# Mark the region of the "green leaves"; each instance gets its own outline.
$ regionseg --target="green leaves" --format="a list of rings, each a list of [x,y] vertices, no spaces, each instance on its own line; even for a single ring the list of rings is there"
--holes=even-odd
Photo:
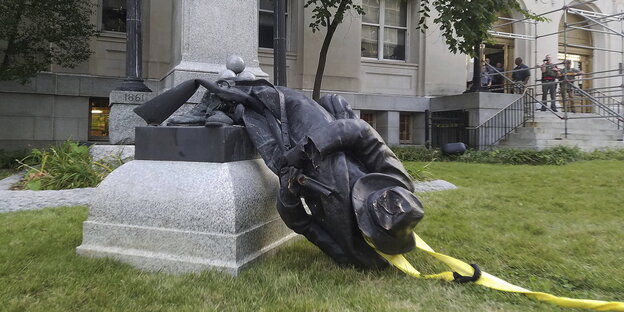
[[[96,27],[89,22],[95,5],[89,0],[1,0],[0,5],[0,42],[7,42],[0,49],[0,80],[17,80],[24,83],[41,71],[48,70],[51,64],[57,64],[63,67],[71,68],[87,60],[92,52],[89,47],[89,39],[96,34]]]
[[[30,155],[21,161],[21,169],[28,169],[21,184],[21,188],[32,190],[53,190],[92,187],[97,186],[102,179],[117,167],[123,163],[120,158],[110,159],[105,162],[95,162],[91,159],[88,147],[69,141],[53,147],[48,150],[43,150],[35,149],[31,151]]]
[[[428,27],[427,21],[429,20],[432,7],[440,14],[433,19],[433,23],[438,25],[443,37],[451,52],[456,53],[463,53],[474,57],[474,52],[473,47],[477,43],[489,40],[491,37],[488,32],[491,28],[492,24],[497,20],[496,12],[502,12],[517,11],[527,18],[539,21],[547,20],[521,8],[519,4],[516,0],[481,0],[477,1],[453,0],[421,0],[419,13],[420,17],[417,28],[424,32]]]
[[[313,21],[309,25],[313,32],[319,31],[321,27],[327,28],[328,26],[333,24],[337,25],[341,23],[346,12],[351,9],[355,10],[357,14],[363,15],[365,13],[363,8],[359,5],[353,4],[353,0],[308,0],[304,5],[305,9],[311,6],[313,7],[312,14]]]

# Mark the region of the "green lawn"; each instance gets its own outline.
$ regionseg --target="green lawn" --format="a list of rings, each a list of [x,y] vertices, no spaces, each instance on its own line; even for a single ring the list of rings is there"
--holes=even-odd
[[[75,254],[75,247],[81,243],[81,224],[88,212],[80,207],[0,214],[0,310],[5,311],[228,311],[571,311],[514,294],[501,293],[470,284],[464,285],[411,278],[394,269],[366,272],[337,266],[312,245],[302,240],[282,249],[277,255],[244,272],[237,278],[208,271],[200,275],[171,276],[141,272],[110,260],[81,258]],[[624,237],[624,187],[624,161],[590,161],[561,166],[518,166],[452,163],[433,163],[428,170],[436,177],[455,183],[460,189],[422,195],[426,210],[426,217],[416,230],[436,250],[479,265],[483,270],[529,289],[577,298],[624,301],[623,241]],[[446,269],[417,251],[407,255],[421,272],[430,273]],[[415,168],[423,164],[407,163]]]

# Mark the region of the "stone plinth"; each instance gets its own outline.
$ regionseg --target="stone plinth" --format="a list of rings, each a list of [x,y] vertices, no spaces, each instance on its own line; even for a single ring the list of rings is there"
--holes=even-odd
[[[134,144],[135,140],[135,127],[142,126],[147,126],[146,122],[133,112],[134,108],[142,104],[156,96],[156,93],[144,92],[120,91],[115,90],[110,93],[110,103],[111,109],[109,117],[109,140],[111,144]]]
[[[247,134],[245,128],[241,126],[206,127],[200,126],[191,127],[187,126],[171,126],[167,127],[136,127],[136,142],[135,159],[140,160],[198,161],[219,163],[253,159],[258,158],[259,156]]]
[[[218,269],[235,275],[248,264],[296,236],[283,223],[275,209],[278,179],[260,160],[256,159],[226,163],[133,160],[125,164],[110,174],[95,191],[88,218],[83,225],[83,242],[77,249],[78,254],[94,257],[109,257],[123,261],[142,269],[172,273],[183,273],[198,272],[208,269]]]

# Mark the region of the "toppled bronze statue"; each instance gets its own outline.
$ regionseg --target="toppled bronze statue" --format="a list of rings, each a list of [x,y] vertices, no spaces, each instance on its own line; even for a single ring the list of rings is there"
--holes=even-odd
[[[424,215],[422,204],[413,194],[412,182],[401,163],[373,128],[357,117],[343,97],[337,95],[325,96],[318,103],[291,89],[275,86],[264,80],[252,80],[229,78],[215,83],[198,79],[185,82],[135,109],[136,113],[152,125],[159,125],[192,96],[201,85],[207,89],[204,106],[193,111],[187,116],[180,117],[174,124],[188,124],[212,126],[231,123],[244,125],[248,134],[265,163],[280,179],[277,209],[287,226],[308,239],[338,263],[354,265],[360,268],[375,268],[387,266],[387,262],[370,245],[386,254],[403,254],[416,247],[412,231]],[[302,198],[308,206],[310,213],[305,212]]]

